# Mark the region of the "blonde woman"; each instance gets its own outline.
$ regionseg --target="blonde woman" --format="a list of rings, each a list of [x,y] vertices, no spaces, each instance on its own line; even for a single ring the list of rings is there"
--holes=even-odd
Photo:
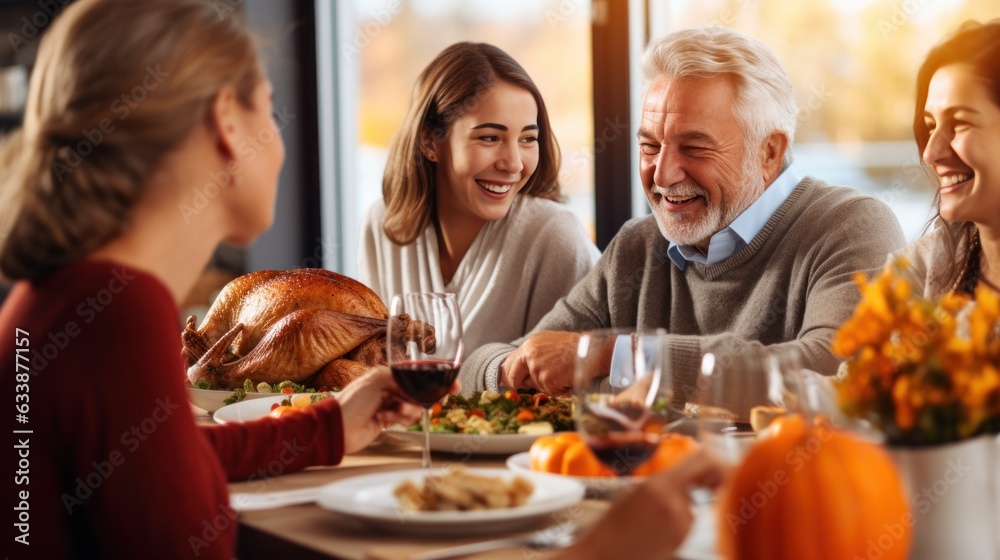
[[[913,126],[916,141],[923,161],[939,182],[935,203],[939,215],[926,234],[902,252],[908,259],[924,296],[934,300],[953,290],[972,294],[979,285],[1000,291],[1000,160],[995,156],[1000,148],[1000,19],[986,24],[969,23],[930,51],[918,74],[916,107]]]
[[[600,255],[571,211],[559,203],[559,151],[540,92],[522,67],[505,52],[486,43],[458,43],[443,50],[420,74],[408,114],[391,147],[383,181],[383,199],[372,207],[362,228],[359,255],[360,278],[386,301],[394,294],[419,291],[456,293],[459,301],[467,353],[488,342],[508,342],[524,336],[592,267]]]
[[[8,497],[27,496],[30,507],[30,545],[10,544],[20,558],[233,558],[236,535],[235,512],[230,508],[226,481],[291,472],[312,465],[332,465],[371,442],[385,422],[414,421],[420,408],[400,402],[387,368],[356,380],[346,391],[295,416],[238,425],[197,428],[185,400],[177,305],[192,287],[219,241],[247,243],[270,226],[284,149],[272,118],[271,89],[248,33],[235,18],[220,18],[212,4],[202,0],[80,0],[66,7],[43,39],[32,78],[23,129],[13,133],[0,153],[0,273],[18,281],[0,312],[0,352],[5,386],[13,388],[25,422],[13,425],[30,459],[30,470],[8,478]],[[195,216],[184,212],[194,191],[226,169],[230,182]]]

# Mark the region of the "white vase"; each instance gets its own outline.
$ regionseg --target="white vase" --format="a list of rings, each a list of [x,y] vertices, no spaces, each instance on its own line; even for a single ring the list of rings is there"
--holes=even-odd
[[[903,478],[913,517],[913,542],[910,560],[938,560],[949,558],[968,560],[1000,560],[1000,436],[983,436],[952,444],[919,448],[888,447],[889,451]]]

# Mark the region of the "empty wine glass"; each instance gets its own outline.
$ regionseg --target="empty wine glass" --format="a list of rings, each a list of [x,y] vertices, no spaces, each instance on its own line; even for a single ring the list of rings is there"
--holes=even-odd
[[[390,304],[387,331],[387,361],[397,384],[408,397],[423,407],[422,427],[424,435],[422,468],[430,468],[429,409],[449,392],[458,374],[463,352],[462,327],[457,301],[454,294],[428,293],[409,293],[393,297]]]
[[[576,359],[574,388],[577,399],[575,418],[578,431],[598,459],[620,476],[630,475],[654,453],[662,437],[666,418],[653,410],[654,403],[667,397],[662,364],[663,331],[641,334],[623,330],[600,330],[583,333],[579,341]]]
[[[756,440],[756,435],[767,427],[771,420],[788,413],[805,412],[807,407],[803,404],[799,355],[795,348],[786,347],[758,349],[739,353],[718,354],[706,353],[702,360],[697,399],[693,406],[701,441],[724,459],[734,464],[739,463]]]

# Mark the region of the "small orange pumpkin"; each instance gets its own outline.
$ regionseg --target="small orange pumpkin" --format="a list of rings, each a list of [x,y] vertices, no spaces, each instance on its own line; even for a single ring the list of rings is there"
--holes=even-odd
[[[584,441],[577,441],[568,446],[563,457],[563,461],[561,470],[561,474],[584,477],[615,477],[614,471],[599,460],[593,453],[589,446]]]
[[[564,432],[553,435],[544,436],[535,440],[529,450],[529,458],[531,469],[542,472],[561,473],[564,453],[571,443],[582,441],[576,432]]]
[[[905,560],[909,554],[913,522],[898,471],[882,449],[837,430],[827,423],[813,425],[800,416],[790,416],[782,419],[772,432],[751,449],[720,496],[719,519],[719,549],[726,559],[817,560],[878,557],[882,560]]]
[[[544,436],[536,440],[529,450],[529,460],[531,468],[536,471],[587,477],[608,476],[614,476],[613,472],[599,461],[579,435],[574,432],[566,432],[548,436]]]
[[[647,476],[670,468],[699,448],[699,444],[691,437],[677,434],[669,434],[663,438],[652,457],[634,471],[633,476]]]
[[[535,441],[529,451],[529,460],[531,468],[536,471],[587,477],[608,477],[615,476],[614,471],[599,461],[585,442],[574,432],[567,432],[548,436],[543,436]],[[669,435],[661,442],[653,456],[644,464],[637,469],[633,476],[644,476],[670,468],[699,447],[696,441],[689,437],[678,435]]]

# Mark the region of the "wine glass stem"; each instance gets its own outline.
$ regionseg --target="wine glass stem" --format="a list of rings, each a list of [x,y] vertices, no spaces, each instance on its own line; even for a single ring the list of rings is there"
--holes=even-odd
[[[427,469],[431,468],[430,451],[429,427],[430,421],[429,408],[423,408],[422,415],[422,422],[424,437],[424,442],[422,458],[422,468]]]

